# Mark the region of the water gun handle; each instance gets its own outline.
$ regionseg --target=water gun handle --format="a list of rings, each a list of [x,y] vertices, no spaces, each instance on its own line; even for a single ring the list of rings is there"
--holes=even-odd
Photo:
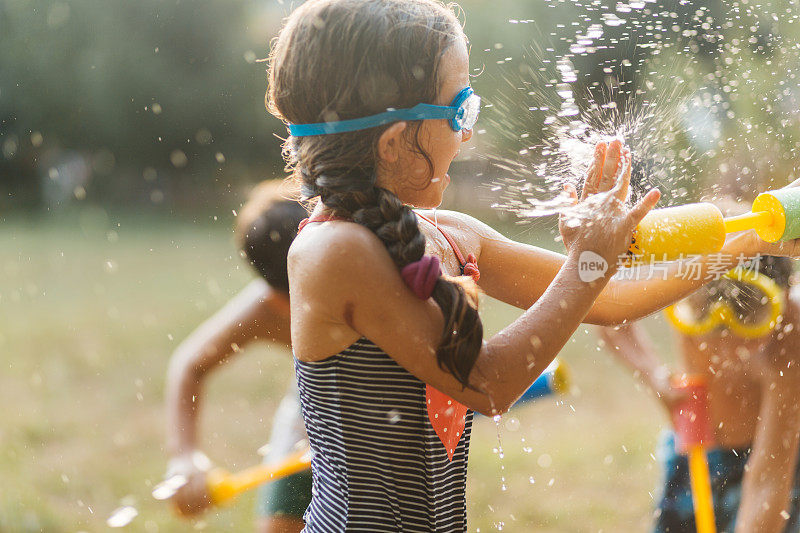
[[[714,446],[714,434],[711,428],[707,396],[707,389],[704,378],[698,375],[682,375],[673,382],[673,387],[686,391],[686,399],[673,408],[672,420],[677,436],[677,447],[679,452],[686,454],[692,445]]]
[[[679,452],[688,454],[689,470],[697,533],[716,533],[712,491],[705,447],[713,445],[714,435],[711,429],[705,379],[701,376],[683,375],[672,386],[687,391],[687,398],[674,408],[672,418],[678,440],[677,444]]]
[[[231,473],[219,468],[211,470],[207,475],[207,484],[208,492],[212,502],[216,505],[224,503],[244,492],[265,483],[295,474],[308,469],[311,465],[311,450],[302,450],[278,463],[257,465],[235,473]]]
[[[759,194],[753,202],[751,212],[741,215],[724,219],[725,233],[754,229],[760,238],[769,242],[785,241],[800,237],[800,188],[785,188]]]
[[[705,448],[701,445],[695,444],[690,446],[688,456],[691,488],[697,533],[716,533],[716,528],[709,470]]]
[[[561,394],[567,392],[571,385],[571,381],[569,371],[567,365],[559,359],[556,359],[552,365],[542,373],[517,401],[515,405],[520,405],[531,401],[541,397],[553,394]]]

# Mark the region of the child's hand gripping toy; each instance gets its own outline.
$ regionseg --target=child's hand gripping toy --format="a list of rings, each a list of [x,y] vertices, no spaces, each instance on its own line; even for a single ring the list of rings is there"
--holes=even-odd
[[[679,453],[688,453],[690,480],[697,533],[716,533],[716,529],[709,471],[705,447],[713,445],[714,436],[710,426],[706,384],[702,376],[691,376],[683,375],[672,385],[687,392],[686,399],[675,407],[672,414],[672,420],[677,436],[677,444]]]
[[[204,490],[190,497],[189,504],[185,501],[178,503],[175,499],[179,493],[190,483],[189,474],[168,473],[166,479],[154,487],[152,494],[156,500],[171,500],[177,512],[185,516],[192,516],[202,511],[209,505],[220,505],[225,503],[241,493],[268,482],[275,481],[310,468],[312,453],[307,447],[276,463],[258,465],[232,474],[221,468],[215,468],[203,474]]]
[[[213,504],[218,505],[223,504],[238,495],[262,484],[280,479],[311,468],[312,453],[310,449],[303,449],[281,461],[276,463],[257,465],[235,473],[231,473],[221,468],[212,469],[207,475],[207,483],[208,493]]]
[[[634,232],[629,252],[637,260],[674,260],[683,255],[705,255],[719,252],[722,248],[727,233],[754,229],[760,238],[768,242],[786,241],[800,237],[800,188],[789,188],[762,193],[755,199],[750,213],[724,219],[720,210],[712,203],[699,203],[654,210],[646,215]]]

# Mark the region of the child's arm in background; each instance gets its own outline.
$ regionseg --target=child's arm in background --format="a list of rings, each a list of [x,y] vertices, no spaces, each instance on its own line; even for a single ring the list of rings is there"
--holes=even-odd
[[[742,490],[742,497],[736,521],[736,533],[748,533],[754,531],[765,533],[778,533],[784,531],[791,510],[790,497],[794,485],[800,439],[800,336],[793,330],[780,341],[774,341],[759,358],[757,370],[761,373],[762,393],[758,424],[751,454],[747,463]],[[791,320],[791,324],[797,324],[797,320]]]
[[[598,327],[598,334],[607,349],[633,371],[635,377],[641,380],[654,391],[665,407],[669,411],[683,396],[680,391],[672,387],[670,381],[671,371],[659,356],[651,339],[641,324],[637,322],[632,322],[615,328],[609,327]]]
[[[239,350],[252,341],[260,339],[289,345],[288,298],[277,292],[260,278],[252,282],[213,316],[202,324],[180,344],[171,357],[167,376],[165,397],[167,414],[167,451],[170,456],[170,474],[183,474],[188,480],[188,484],[175,495],[173,501],[181,512],[188,514],[200,511],[210,503],[204,493],[205,485],[204,465],[198,464],[198,457],[197,426],[204,381],[211,371],[230,360]]]
[[[368,228],[352,223],[320,224],[307,230],[293,243],[289,256],[289,275],[292,294],[292,344],[298,360],[310,362],[326,359],[364,336],[372,341],[409,372],[470,408],[491,416],[505,412],[547,367],[569,339],[616,268],[615,258],[627,248],[633,228],[658,200],[657,191],[650,192],[630,210],[623,203],[630,177],[630,157],[625,152],[626,165],[613,173],[616,184],[613,189],[593,194],[576,209],[586,222],[568,225],[561,230],[574,244],[539,300],[519,318],[499,333],[484,341],[474,357],[467,387],[436,359],[442,336],[443,318],[439,306],[429,299],[421,300],[410,291],[379,239]],[[600,278],[586,279],[579,274],[579,254],[589,250],[613,264]],[[505,275],[516,279],[512,265]]]
[[[791,385],[765,389],[761,403],[760,416],[752,451],[748,461],[742,488],[742,497],[736,521],[736,533],[747,533],[755,531],[766,533],[783,531],[790,512],[789,498],[794,483],[800,433],[800,380],[796,380]]]
[[[774,255],[795,255],[800,252],[800,244],[797,240],[771,244],[758,239],[754,232],[745,232],[728,239],[719,255],[699,257],[690,269],[675,262],[659,265],[657,271],[648,266],[640,267],[635,279],[614,276],[607,284],[585,318],[583,322],[605,326],[612,326],[647,316],[690,294],[712,279],[712,272],[723,272],[738,265],[741,258],[749,259],[760,253]],[[451,221],[456,230],[467,225],[481,237],[479,263],[481,272],[480,287],[487,295],[526,310],[536,302],[546,289],[565,260],[565,255],[510,240],[485,224],[465,215],[452,213],[440,213],[439,220]],[[692,276],[685,275],[688,270]]]

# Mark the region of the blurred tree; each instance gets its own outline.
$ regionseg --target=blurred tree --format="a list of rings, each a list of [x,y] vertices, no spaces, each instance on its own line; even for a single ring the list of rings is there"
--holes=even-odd
[[[50,0],[0,0],[0,34],[4,35],[0,56],[0,145],[14,138],[17,150],[5,150],[2,184],[5,193],[24,174],[25,188],[35,192],[37,180],[21,169],[31,166],[16,157],[30,151],[32,133],[39,132],[35,143],[44,148],[74,149],[83,152],[92,163],[95,177],[88,192],[101,198],[126,195],[129,190],[140,188],[144,169],[154,168],[173,183],[212,182],[215,177],[227,182],[241,178],[245,172],[268,173],[280,168],[278,151],[264,146],[272,143],[272,132],[283,128],[262,109],[266,67],[254,60],[267,55],[268,41],[275,32],[285,8],[276,3],[197,1],[120,0],[59,2]],[[218,170],[232,167],[231,173]],[[13,189],[21,194],[18,182]]]
[[[0,208],[36,206],[51,188],[46,180],[62,180],[58,169],[82,168],[80,164],[63,164],[83,157],[91,176],[85,180],[73,178],[75,197],[128,204],[139,202],[215,207],[239,201],[239,194],[219,199],[240,184],[280,175],[282,166],[276,135],[286,135],[283,126],[263,109],[266,64],[256,61],[267,56],[269,44],[292,5],[276,0],[138,0],[0,0]],[[798,36],[790,17],[782,15],[787,0],[770,0],[760,15],[733,0],[704,2],[679,0],[618,2],[463,0],[461,15],[472,43],[471,60],[475,75],[474,84],[487,103],[475,142],[480,153],[489,144],[509,149],[519,159],[519,149],[541,143],[545,133],[543,103],[557,109],[562,103],[556,89],[565,81],[556,67],[557,59],[569,62],[576,105],[585,108],[612,99],[623,114],[628,101],[645,82],[642,68],[655,72],[647,58],[653,55],[693,57],[693,74],[686,72],[686,80],[697,86],[700,110],[705,106],[726,121],[721,140],[775,139],[782,158],[797,148],[786,107],[760,102],[740,89],[759,80],[780,103],[797,100],[796,82],[781,79],[780,70],[793,76],[798,51],[787,43]],[[676,62],[661,61],[662,68],[675,69]]]

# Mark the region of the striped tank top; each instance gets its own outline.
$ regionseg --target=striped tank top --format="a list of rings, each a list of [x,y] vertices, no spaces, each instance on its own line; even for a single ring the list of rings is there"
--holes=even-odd
[[[295,361],[302,410],[312,451],[313,497],[304,517],[307,533],[368,532],[466,532],[466,507],[465,494],[468,451],[473,413],[468,410],[464,434],[457,445],[452,461],[448,460],[446,450],[429,421],[426,404],[426,384],[409,373],[369,340],[362,338],[343,351],[324,360],[312,362]]]

